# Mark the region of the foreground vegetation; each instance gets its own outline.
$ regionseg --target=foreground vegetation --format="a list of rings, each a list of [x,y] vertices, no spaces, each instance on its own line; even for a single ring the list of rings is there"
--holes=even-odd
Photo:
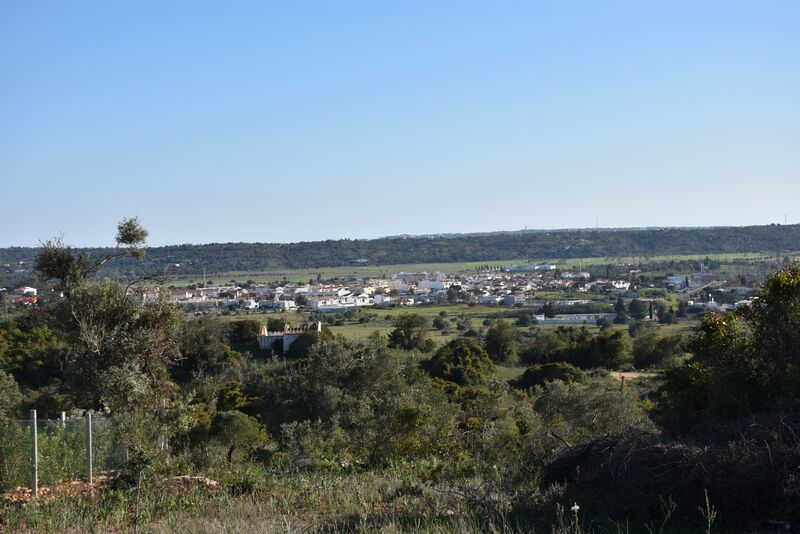
[[[90,411],[109,415],[116,440],[130,452],[126,464],[101,483],[77,492],[64,485],[25,505],[6,498],[0,506],[0,528],[9,531],[75,531],[133,530],[142,532],[321,531],[425,531],[684,532],[780,530],[800,519],[800,373],[800,265],[791,264],[766,281],[753,305],[724,316],[706,315],[688,341],[627,318],[590,328],[519,326],[520,316],[486,314],[480,325],[464,324],[434,344],[431,333],[447,314],[387,314],[383,328],[349,339],[329,331],[305,333],[286,354],[263,353],[256,348],[260,322],[245,318],[189,320],[169,303],[142,304],[135,287],[99,278],[100,268],[123,256],[141,256],[146,233],[134,219],[119,224],[118,247],[100,259],[76,252],[57,242],[48,243],[37,260],[38,273],[65,297],[0,324],[0,419],[17,419],[27,408],[37,408],[44,418]],[[610,371],[648,368],[641,378],[620,381]],[[3,464],[2,490],[14,490]]]

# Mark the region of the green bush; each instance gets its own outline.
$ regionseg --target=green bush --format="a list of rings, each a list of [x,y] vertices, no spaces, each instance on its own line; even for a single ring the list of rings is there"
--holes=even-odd
[[[525,390],[535,386],[539,386],[547,382],[555,380],[559,380],[566,383],[579,382],[583,381],[586,376],[583,372],[570,364],[563,362],[556,362],[541,365],[537,364],[528,368],[518,380],[512,382],[512,386]]]
[[[456,338],[440,348],[434,355],[426,367],[430,375],[459,385],[470,385],[482,383],[494,366],[489,356],[480,344],[472,338]]]

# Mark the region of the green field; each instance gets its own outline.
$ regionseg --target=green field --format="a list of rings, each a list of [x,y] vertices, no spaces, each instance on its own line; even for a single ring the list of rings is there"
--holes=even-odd
[[[743,261],[754,263],[773,262],[776,258],[760,253],[728,253],[720,254],[634,256],[610,257],[593,257],[558,259],[547,258],[533,259],[510,259],[476,262],[403,264],[326,267],[315,269],[273,269],[261,271],[234,271],[218,273],[207,273],[206,280],[215,284],[224,285],[232,281],[243,283],[250,280],[259,283],[283,282],[306,283],[319,277],[324,280],[350,277],[359,279],[387,277],[393,273],[404,272],[442,272],[453,275],[474,273],[477,267],[485,265],[504,267],[509,265],[534,263],[539,264],[546,263],[556,265],[564,269],[580,269],[595,265],[616,264],[643,264],[670,261],[681,261],[709,259],[721,262]],[[178,285],[202,282],[204,278],[200,275],[179,275],[168,279],[167,284]]]
[[[323,323],[332,333],[354,341],[365,341],[374,331],[387,336],[394,327],[393,321],[399,314],[416,314],[421,315],[431,322],[428,335],[437,345],[443,344],[458,336],[461,332],[456,329],[456,320],[467,318],[469,322],[469,328],[479,331],[488,328],[483,324],[485,320],[497,320],[500,313],[514,311],[512,308],[476,305],[457,304],[453,305],[428,305],[412,307],[402,307],[382,308],[366,307],[357,309],[357,315],[352,319],[345,319],[339,314],[330,314],[323,317],[339,320],[341,325]],[[236,314],[218,316],[220,320],[229,321],[244,319],[255,319],[265,323],[270,319],[279,318],[294,326],[299,326],[312,320],[309,312],[295,311],[279,313],[275,312],[240,312]],[[688,336],[696,325],[697,321],[685,319],[671,325],[655,324],[663,335],[679,334]],[[538,324],[532,328],[540,330],[548,330],[564,326],[586,327],[594,334],[599,328],[592,323],[583,325]],[[431,321],[442,313],[446,314],[444,318],[447,322],[447,327],[444,332],[433,327]],[[519,327],[519,331],[528,331],[531,327]],[[358,322],[361,317],[369,318],[368,322]],[[504,320],[514,323],[514,319],[509,318]]]

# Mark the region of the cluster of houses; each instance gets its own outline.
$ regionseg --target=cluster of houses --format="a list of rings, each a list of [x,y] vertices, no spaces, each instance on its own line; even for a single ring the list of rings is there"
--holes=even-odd
[[[241,309],[286,311],[298,308],[321,312],[341,312],[349,309],[373,306],[408,306],[433,303],[468,303],[503,306],[523,306],[536,305],[532,300],[537,292],[555,293],[568,291],[572,294],[585,293],[587,297],[550,301],[562,310],[576,305],[576,313],[567,313],[553,317],[534,316],[539,322],[570,323],[595,322],[602,319],[613,319],[614,313],[582,313],[593,300],[588,294],[603,294],[609,299],[639,297],[629,280],[595,278],[585,271],[561,271],[554,265],[540,265],[518,265],[483,270],[468,274],[450,275],[439,272],[399,272],[384,278],[366,279],[341,279],[334,283],[307,283],[258,284],[241,287],[232,285],[224,286],[175,289],[151,288],[140,293],[145,302],[168,301],[182,306],[189,312],[212,308],[219,310],[237,308]],[[668,276],[663,282],[665,288],[678,291],[686,297],[698,296],[723,285],[708,273],[702,272],[684,276]],[[701,301],[687,300],[688,306],[722,312],[738,307],[751,305],[749,297],[752,290],[741,288],[734,299],[728,296],[726,303],[716,302],[713,297]],[[36,287],[18,287],[12,291],[0,287],[0,298],[19,307],[36,305],[39,297]],[[264,332],[264,343],[272,344],[278,338],[289,344],[299,332]]]
[[[234,307],[249,309],[267,308],[281,310],[288,310],[296,307],[294,300],[290,298],[284,298],[284,288],[271,288],[264,286],[245,288],[237,286],[216,286],[204,288],[164,290],[160,288],[153,288],[143,291],[143,298],[145,302],[164,300],[180,305],[188,309],[195,309],[225,307],[229,308]],[[287,295],[291,295],[286,287]]]
[[[251,285],[247,287],[225,286],[189,289],[174,289],[166,291],[158,288],[145,291],[144,301],[167,300],[190,309],[213,308],[217,307],[250,309],[289,310],[300,307],[321,312],[339,312],[352,308],[371,306],[408,306],[432,303],[469,303],[510,306],[525,305],[534,291],[561,291],[569,289],[586,292],[596,290],[623,293],[628,290],[630,283],[622,280],[592,280],[588,272],[563,272],[553,277],[554,265],[540,266],[512,266],[503,271],[495,270],[456,276],[450,276],[440,272],[399,272],[385,278],[369,279],[343,279],[336,283],[298,284],[294,283]]]

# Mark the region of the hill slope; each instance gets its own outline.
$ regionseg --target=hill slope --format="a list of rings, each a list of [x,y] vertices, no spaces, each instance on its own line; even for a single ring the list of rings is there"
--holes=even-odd
[[[120,274],[144,270],[157,270],[168,264],[181,263],[183,273],[219,272],[283,268],[315,268],[351,265],[357,260],[365,260],[370,264],[386,264],[482,261],[489,262],[502,259],[548,259],[582,257],[762,252],[773,254],[800,251],[800,225],[770,225],[765,226],[697,228],[669,228],[532,231],[387,238],[364,240],[334,240],[285,244],[255,243],[234,243],[151,247],[143,265],[127,259],[110,266]],[[20,261],[32,261],[39,249],[20,247],[0,249],[0,264],[15,264]],[[106,249],[86,249],[93,255],[102,254]]]

